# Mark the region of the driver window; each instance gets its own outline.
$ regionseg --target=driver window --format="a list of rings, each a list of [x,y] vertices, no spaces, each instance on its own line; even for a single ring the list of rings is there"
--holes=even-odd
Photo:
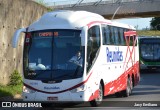
[[[97,52],[100,46],[100,27],[98,26],[95,26],[91,27],[88,31],[88,36],[87,41],[88,39],[87,44],[87,63],[88,61],[87,69],[87,73],[89,71],[91,67],[94,63],[97,57],[96,54],[97,56]]]

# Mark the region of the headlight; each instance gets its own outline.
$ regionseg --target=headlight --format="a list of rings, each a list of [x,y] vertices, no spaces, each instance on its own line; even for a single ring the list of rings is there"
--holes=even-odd
[[[36,91],[26,87],[27,86],[23,86],[23,92],[26,93],[35,93]]]
[[[87,85],[83,85],[81,86],[80,86],[74,89],[70,90],[72,93],[85,91],[87,87],[85,86]]]

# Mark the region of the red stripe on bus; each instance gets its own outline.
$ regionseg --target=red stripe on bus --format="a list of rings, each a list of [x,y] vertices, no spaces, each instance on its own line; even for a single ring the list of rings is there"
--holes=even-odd
[[[103,24],[113,24],[109,22],[99,21],[93,21],[87,24],[88,28],[89,28],[94,24],[98,23]]]
[[[139,81],[139,77],[137,72],[136,74],[137,71],[138,73],[137,68],[139,68],[139,61],[138,61],[134,64],[135,65],[131,67],[120,76],[115,80],[110,82],[105,85],[104,86],[104,96],[113,94],[117,92],[125,90],[127,86],[126,87],[128,75],[129,73],[131,77],[133,73],[134,75],[134,84],[137,85]],[[94,91],[96,92],[93,92],[91,96],[90,96],[88,101],[91,101],[97,98],[98,96],[98,90],[98,89]],[[113,88],[113,89],[110,88],[114,87]],[[132,72],[134,71],[135,73]]]
[[[137,35],[136,31],[127,31],[129,32],[124,32],[125,36],[133,36],[133,35],[137,36]]]

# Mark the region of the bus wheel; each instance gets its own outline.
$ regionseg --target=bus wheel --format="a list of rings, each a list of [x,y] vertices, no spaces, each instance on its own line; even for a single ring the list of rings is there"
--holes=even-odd
[[[130,96],[132,94],[133,86],[133,81],[131,77],[130,79]]]
[[[131,82],[129,77],[127,80],[127,86],[125,90],[123,91],[121,92],[123,92],[123,96],[126,97],[128,97],[131,93]]]
[[[123,97],[123,96],[122,92],[119,92],[115,93],[115,95],[117,98],[122,97]]]
[[[98,98],[94,99],[95,100],[90,101],[90,105],[93,107],[96,107],[100,105],[103,99],[103,89],[101,84],[100,84],[98,92]]]

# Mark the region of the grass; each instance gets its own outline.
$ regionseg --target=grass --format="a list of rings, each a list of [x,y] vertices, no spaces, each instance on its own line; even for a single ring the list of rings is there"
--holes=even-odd
[[[9,78],[10,78],[10,83],[9,81],[8,85],[3,86],[5,85],[0,85],[0,97],[11,96],[13,96],[17,94],[21,94],[22,90],[22,78],[19,72],[17,71],[19,70],[14,70],[12,74],[11,74]]]
[[[160,31],[156,30],[157,31],[153,30],[140,30],[136,32],[139,34],[137,35],[142,36],[160,36]]]
[[[10,86],[4,86],[0,85],[0,97],[11,96],[13,96],[17,94],[21,94],[22,92],[22,84],[18,84],[20,85]]]

